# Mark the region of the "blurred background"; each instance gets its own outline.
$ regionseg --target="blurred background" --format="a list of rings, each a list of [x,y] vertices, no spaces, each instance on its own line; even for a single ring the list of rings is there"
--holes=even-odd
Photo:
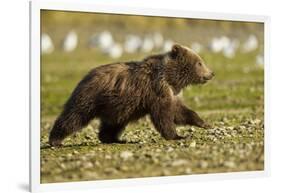
[[[195,51],[199,53],[206,61],[210,68],[216,71],[225,71],[221,73],[216,72],[218,81],[223,76],[228,76],[227,69],[231,70],[237,67],[243,73],[237,75],[242,77],[252,69],[260,68],[259,72],[262,72],[264,58],[263,53],[264,44],[263,39],[264,34],[263,23],[238,22],[207,20],[152,17],[120,15],[68,12],[50,11],[42,11],[41,20],[41,28],[42,34],[41,41],[43,78],[42,82],[43,98],[43,114],[57,114],[61,108],[63,103],[74,87],[76,83],[80,80],[85,73],[95,66],[118,61],[136,60],[140,60],[147,55],[169,51],[174,42],[191,47]],[[44,92],[48,87],[52,90]],[[234,70],[231,74],[235,74]]]
[[[264,23],[222,21],[210,20],[120,15],[54,11],[42,10],[41,15],[41,178],[42,183],[49,182],[87,180],[187,174],[258,170],[263,170],[263,148],[264,80]],[[60,149],[53,149],[48,146],[48,134],[55,119],[62,110],[64,104],[77,84],[89,70],[97,66],[120,61],[141,60],[148,55],[169,51],[174,42],[190,47],[199,54],[216,74],[215,78],[206,84],[187,87],[183,92],[183,98],[186,104],[197,112],[206,120],[214,125],[214,129],[208,130],[187,126],[177,128],[178,133],[189,138],[185,141],[164,141],[154,129],[148,119],[142,119],[136,124],[129,125],[121,138],[125,140],[136,144],[120,144],[108,145],[100,144],[97,137],[99,123],[95,120],[86,128],[82,132],[70,137],[65,140],[65,147]]]

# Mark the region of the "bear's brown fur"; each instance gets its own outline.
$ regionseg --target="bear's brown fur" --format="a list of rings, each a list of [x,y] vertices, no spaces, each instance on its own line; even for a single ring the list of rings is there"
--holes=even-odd
[[[208,69],[201,58],[189,48],[175,44],[169,52],[163,54],[150,56],[141,61],[109,64],[98,67],[90,71],[79,83],[66,103],[62,112],[55,122],[49,137],[49,143],[54,146],[60,145],[64,138],[73,133],[80,130],[84,127],[95,117],[100,119],[99,139],[104,143],[109,143],[118,142],[118,138],[128,123],[138,119],[148,114],[157,131],[167,140],[180,139],[183,137],[178,136],[175,129],[175,125],[193,125],[204,128],[209,128],[209,125],[202,120],[196,113],[184,105],[176,95],[186,86],[192,84],[201,84],[206,82],[214,76],[213,72]]]

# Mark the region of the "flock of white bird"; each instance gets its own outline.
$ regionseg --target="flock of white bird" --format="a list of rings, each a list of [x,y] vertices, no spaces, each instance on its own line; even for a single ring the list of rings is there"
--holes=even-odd
[[[131,54],[139,52],[148,53],[154,50],[160,50],[165,52],[170,50],[174,42],[173,40],[169,39],[165,39],[161,33],[157,32],[150,34],[148,34],[143,37],[134,34],[130,34],[126,35],[123,44],[115,41],[113,36],[111,32],[107,31],[102,32],[94,35],[89,39],[88,44],[88,48],[97,48],[101,50],[101,52],[107,55],[112,58],[119,58],[125,53]],[[243,53],[248,53],[257,50],[259,45],[258,39],[255,35],[251,34],[244,42],[241,42],[237,39],[226,37],[228,36],[215,37],[209,42],[208,46],[204,46],[198,42],[194,42],[190,45],[193,50],[198,53],[202,52],[203,50],[207,50],[216,53],[221,53],[227,58],[234,58],[238,49]],[[65,52],[72,52],[77,48],[78,44],[78,34],[73,30],[68,32],[62,42],[61,49]],[[44,54],[48,54],[52,53],[56,49],[51,38],[47,33],[43,33],[41,37],[41,52]],[[256,55],[256,64],[262,66],[264,62],[263,54]]]

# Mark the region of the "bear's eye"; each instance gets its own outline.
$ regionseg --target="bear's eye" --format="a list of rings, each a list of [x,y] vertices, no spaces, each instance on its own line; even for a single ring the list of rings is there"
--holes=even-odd
[[[202,66],[202,63],[199,62],[198,65],[201,66]]]

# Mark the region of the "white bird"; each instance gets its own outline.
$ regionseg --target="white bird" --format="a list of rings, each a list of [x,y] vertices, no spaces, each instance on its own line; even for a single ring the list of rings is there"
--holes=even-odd
[[[125,52],[130,53],[134,53],[138,51],[141,47],[142,45],[142,41],[140,37],[136,35],[127,35],[125,39],[124,46],[124,48]]]
[[[92,48],[98,48],[102,50],[102,51],[106,51],[108,49],[114,44],[114,40],[112,34],[108,31],[104,31],[100,33],[92,36],[89,41],[89,47]]]
[[[53,52],[54,50],[54,45],[52,41],[52,40],[48,34],[44,33],[43,33],[41,37],[41,52],[44,54],[49,54]]]
[[[222,36],[218,38],[213,38],[209,46],[210,46],[211,51],[215,53],[221,53],[227,58],[231,58],[235,57],[235,55],[240,43],[239,42],[238,40],[234,39],[235,40],[228,38],[230,37],[224,36]]]
[[[195,51],[196,53],[200,53],[202,51],[203,47],[200,43],[196,42],[192,42],[191,45],[191,49]]]
[[[239,42],[239,41],[235,39],[236,40],[230,40],[230,42],[226,45],[225,46],[222,51],[223,55],[227,58],[234,58],[236,54],[236,52],[238,48],[240,43]]]
[[[108,31],[104,31],[100,34],[99,35],[99,45],[102,50],[108,49],[110,47],[114,44],[114,40],[112,34]]]
[[[264,66],[264,55],[262,54],[258,54],[260,55],[256,56],[256,63],[258,66],[263,68]]]
[[[163,45],[164,41],[163,35],[159,32],[155,32],[152,37],[153,38],[154,46],[156,49],[160,49]]]
[[[164,51],[162,52],[166,52],[170,51],[174,43],[172,40],[165,40],[163,46],[162,50]]]
[[[229,47],[224,48],[222,52],[225,57],[228,58],[234,58],[234,57],[236,53],[236,49],[235,51],[234,47],[229,46]]]
[[[63,42],[62,46],[63,50],[63,51],[67,52],[71,52],[75,50],[78,44],[78,36],[76,32],[72,30],[72,31],[69,32],[64,39]]]
[[[256,36],[252,34],[252,36],[251,34],[243,45],[242,50],[245,53],[251,52],[257,49],[258,47],[258,40]]]
[[[143,52],[148,53],[146,52],[150,52],[152,51],[154,47],[154,43],[151,37],[152,36],[146,35],[143,40],[141,49],[142,51]]]
[[[220,44],[220,39],[215,37],[215,38],[212,39],[210,44],[209,47],[212,52],[217,53],[221,51],[222,49],[221,42]]]
[[[112,58],[117,59],[115,58],[119,58],[121,57],[123,53],[123,49],[121,45],[117,43],[114,43],[114,44],[107,48],[103,50],[104,53],[108,55]]]
[[[213,38],[209,46],[210,46],[211,51],[215,53],[220,53],[218,52],[224,51],[222,50],[230,44],[230,39],[228,37],[224,36],[223,36],[219,38]]]

